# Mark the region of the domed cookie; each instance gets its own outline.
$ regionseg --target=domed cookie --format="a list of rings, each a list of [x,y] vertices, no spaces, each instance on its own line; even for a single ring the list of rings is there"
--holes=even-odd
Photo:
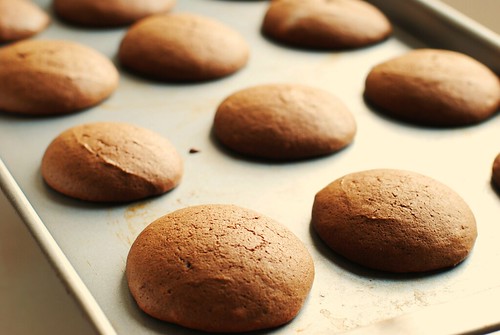
[[[165,81],[185,81],[189,82],[210,80],[227,76],[239,70],[246,65],[249,55],[249,48],[246,42],[238,32],[229,27],[210,18],[187,13],[174,13],[176,14],[156,15],[140,20],[129,29],[122,41],[119,50],[119,58],[122,65],[133,72],[149,78]]]
[[[101,202],[127,202],[161,194],[173,189],[180,181],[183,171],[183,164],[181,158],[176,150],[169,141],[153,131],[125,123],[100,122],[81,125],[66,130],[53,140],[46,150],[42,160],[41,171],[44,179],[48,185],[57,191],[70,197],[88,201]]]
[[[0,49],[0,104],[0,110],[14,113],[38,115],[61,114],[72,113],[96,105],[111,95],[118,86],[119,74],[110,60],[98,52],[86,46],[73,42],[58,40],[26,40],[9,45]]]
[[[498,154],[495,159],[493,163],[492,172],[492,180],[495,186],[500,190],[500,154]]]
[[[343,148],[352,142],[356,132],[356,124],[352,115],[345,105],[337,98],[326,91],[316,88],[294,84],[270,84],[251,87],[237,92],[226,98],[218,107],[214,120],[214,133],[218,140],[229,148],[239,153],[250,156],[270,159],[285,160],[301,159],[316,156],[330,154]]]
[[[262,24],[262,32],[267,36],[275,40],[288,45],[298,47],[320,49],[337,49],[361,47],[382,41],[392,34],[392,25],[383,13],[372,5],[364,1],[354,0],[281,0],[271,2]]]
[[[334,251],[352,261],[370,268],[392,272],[423,272],[452,267],[463,261],[468,255],[473,247],[477,235],[475,218],[469,207],[460,196],[448,187],[433,179],[413,172],[387,169],[378,169],[352,173],[336,180],[316,194],[312,211],[312,226],[324,242]]]
[[[156,318],[186,327],[209,332],[242,332],[277,327],[290,321],[298,314],[312,286],[314,275],[314,265],[311,257],[301,241],[283,225],[254,211],[231,205],[201,205],[181,209],[161,217],[143,230],[133,244],[127,258],[126,275],[131,293],[142,310]]]
[[[382,63],[374,67],[366,78],[365,89],[365,98],[382,112],[395,118],[413,123],[430,126],[461,126],[473,124],[486,120],[497,111],[500,103],[500,83],[498,77],[488,68],[474,59],[466,55],[452,51],[432,49],[417,49]]]
[[[175,0],[74,0],[54,0],[53,3],[54,10],[59,17],[71,23],[83,26],[94,27],[113,27],[126,25],[148,16],[159,13],[167,12],[172,9],[176,2]]]
[[[0,0],[0,43],[10,42],[28,38],[41,32],[49,25],[50,21],[48,14],[35,4],[31,2],[23,0]]]

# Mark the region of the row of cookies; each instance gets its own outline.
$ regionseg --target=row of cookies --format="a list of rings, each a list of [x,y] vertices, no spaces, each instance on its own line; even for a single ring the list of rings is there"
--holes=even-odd
[[[175,4],[175,0],[133,1],[109,0],[111,1],[79,0],[70,1],[60,0],[53,0],[53,8],[58,17],[70,23],[88,27],[115,27],[127,25],[147,16],[155,14],[168,12]],[[0,43],[7,43],[24,39],[34,36],[47,28],[51,20],[50,16],[36,4],[28,0],[19,0],[15,1],[7,0],[0,0]]]
[[[97,105],[107,98],[118,88],[119,72],[109,59],[89,47],[71,41],[38,39],[23,41],[2,47],[0,51],[0,62],[5,65],[0,68],[0,109],[7,112],[36,115],[67,114]],[[172,14],[147,18],[129,30],[122,42],[118,56],[123,66],[151,77],[175,80],[204,80],[213,79],[230,74],[244,66],[248,57],[248,49],[241,36],[229,28],[211,19],[189,14]],[[228,48],[236,52],[226,52]],[[173,34],[164,34],[164,30]],[[163,36],[158,42],[158,35]],[[185,30],[181,27],[192,27]]]
[[[154,317],[191,328],[207,331],[246,331],[279,326],[293,319],[301,308],[311,287],[314,276],[314,265],[306,249],[286,228],[259,213],[231,205],[206,205],[186,208],[170,213],[151,224],[139,235],[130,250],[126,268],[129,287],[140,308]],[[431,271],[455,266],[467,256],[473,247],[477,234],[475,218],[469,207],[456,193],[435,180],[409,171],[391,170],[371,170],[343,176],[317,193],[312,212],[312,225],[323,240],[336,252],[353,261],[368,267],[390,272],[414,272]],[[42,172],[48,183],[58,190],[66,185],[75,185],[74,189],[84,195],[111,196],[114,201],[128,199],[116,198],[149,189],[159,193],[176,185],[179,179],[181,164],[172,146],[148,131],[125,124],[100,123],[76,127],[62,134],[49,146],[42,164]],[[302,86],[286,86],[281,89],[301,91]],[[160,173],[172,171],[160,182]],[[277,87],[265,87],[266,93]],[[242,107],[236,103],[236,111]]]
[[[299,313],[310,291],[315,275],[314,263],[309,253],[300,240],[283,225],[255,211],[232,205],[217,204],[186,207],[170,213],[154,221],[141,232],[131,247],[127,259],[126,274],[130,291],[140,308],[153,317],[189,328],[211,332],[241,332],[272,328],[286,324]],[[314,200],[311,223],[314,229],[331,249],[350,260],[373,269],[394,272],[424,272],[444,269],[456,266],[468,256],[474,246],[477,234],[476,221],[468,205],[451,189],[431,178],[408,171],[381,169],[352,173],[336,180],[318,192]]]
[[[112,27],[131,24],[137,21],[129,30],[120,47],[119,56],[122,65],[130,70],[150,78],[172,81],[194,81],[215,79],[235,72],[246,64],[249,54],[248,46],[239,33],[224,25],[208,18],[185,14],[176,14],[167,18],[163,15],[153,15],[168,12],[176,2],[172,0],[124,3],[120,0],[111,1],[104,3],[92,0],[64,1],[55,0],[53,4],[54,11],[61,18],[71,23],[91,27]],[[391,24],[380,11],[371,5],[362,1],[343,0],[334,2],[281,0],[272,2],[263,20],[262,31],[264,35],[286,44],[312,48],[355,48],[378,42],[388,37],[391,32]],[[34,5],[23,0],[19,2],[1,1],[0,5],[4,6],[3,22],[0,20],[0,43],[26,38],[45,28],[49,21],[48,15]],[[44,17],[43,22],[29,32],[24,26],[36,21],[34,17]]]
[[[465,55],[449,51],[424,49],[414,51],[383,63],[372,69],[366,79],[365,98],[383,111],[397,118],[416,123],[433,126],[462,126],[482,122],[496,113],[500,102],[500,85],[497,76],[485,66]],[[69,113],[96,105],[111,95],[118,85],[118,73],[112,63],[96,52],[73,42],[33,40],[2,47],[0,55],[0,60],[5,66],[0,71],[1,92],[0,109],[8,112],[40,115]],[[199,81],[216,79],[233,73],[241,69],[249,61],[249,46],[237,31],[209,18],[185,13],[153,16],[142,20],[129,29],[121,42],[118,56],[122,66],[136,73],[151,78],[169,81]],[[281,0],[277,4],[288,2]]]
[[[377,42],[389,36],[392,30],[390,22],[378,9],[365,2],[344,0],[332,2],[316,1],[288,1],[275,1],[271,3],[262,24],[263,32],[274,39],[288,44],[302,47],[323,48],[343,48],[358,47]],[[95,0],[76,0],[72,1],[54,0],[52,6],[55,13],[59,18],[71,24],[89,28],[106,28],[126,26],[148,16],[168,12],[175,6],[176,0],[132,1],[112,0],[104,2]],[[0,5],[2,15],[0,19],[0,43],[15,41],[35,35],[47,27],[50,21],[49,16],[36,5],[26,0],[14,1],[1,0]],[[338,36],[333,40],[331,36]]]
[[[113,162],[113,163],[117,161],[117,157],[110,157],[106,156],[106,150],[108,150],[108,148],[112,148],[111,152],[117,153],[116,152],[116,146],[113,145],[115,144],[108,144],[110,143],[109,139],[101,138],[100,137],[98,141],[96,141],[98,145],[102,147],[103,148],[92,148],[88,145],[84,145],[83,147],[88,150],[90,148],[89,152],[99,157],[103,157],[106,159],[105,160]],[[86,191],[86,188],[81,185],[77,185],[79,184],[78,183],[74,184],[76,190],[77,189]],[[472,233],[468,232],[467,235],[469,238],[469,242],[474,239]],[[292,88],[289,87],[284,90],[285,94],[288,91],[293,91],[293,89],[297,89],[296,87],[292,87]],[[92,181],[93,186],[94,185],[103,185],[103,183],[101,182],[96,181]],[[88,131],[83,133],[85,136],[82,137],[90,138],[91,136]],[[457,260],[457,259],[452,260],[455,263],[448,263],[448,266],[456,264]],[[116,193],[125,194],[124,190],[120,190],[120,192],[116,192]],[[279,96],[283,97],[284,96],[283,92],[276,95]],[[310,99],[311,93],[303,95],[304,96],[309,96]],[[296,105],[296,103],[292,101],[291,105]],[[92,164],[84,164],[84,167],[88,165],[92,166]],[[469,249],[465,248],[465,253],[467,253]],[[250,96],[255,95],[255,93],[251,93]],[[297,96],[297,94],[293,94],[290,96]],[[264,91],[268,91],[269,87],[264,90]],[[234,99],[239,100],[234,97],[232,97],[233,101]],[[130,130],[125,133],[131,133],[131,131]],[[469,248],[472,246],[466,244]],[[272,324],[268,324],[267,326],[272,326]],[[197,326],[189,325],[188,326],[195,327]],[[281,100],[285,101],[288,99],[283,99]],[[174,322],[182,322],[180,321],[175,321],[174,319]],[[113,180],[113,177],[108,179]],[[167,318],[167,320],[171,321],[172,320]],[[134,187],[132,187],[132,189],[137,189]],[[62,151],[64,152],[68,149],[66,148],[67,149]],[[60,155],[55,155],[55,157],[59,156]],[[406,245],[406,242],[402,244]],[[235,324],[232,321],[231,324]],[[459,261],[462,259],[460,258],[458,260]],[[426,262],[423,263],[428,265]],[[300,94],[300,88],[298,91],[299,91]],[[229,122],[230,124],[233,122]],[[74,161],[74,157],[72,157]],[[57,158],[55,161],[57,162]],[[121,169],[125,171],[127,170]],[[290,138],[290,136],[287,137]],[[55,175],[58,176],[58,174]],[[134,185],[134,183],[131,184]],[[255,99],[258,100],[260,99]],[[138,143],[133,143],[136,144]],[[123,180],[122,183],[123,185]],[[212,319],[215,320],[217,319]],[[208,328],[203,328],[206,329]]]
[[[257,213],[232,206],[204,206],[200,208],[188,208],[168,215],[149,227],[139,236],[130,252],[127,268],[130,289],[142,309],[156,317],[193,328],[211,331],[241,331],[272,327],[288,322],[299,310],[312,284],[314,272],[310,259],[300,242],[277,224]],[[427,271],[442,267],[454,266],[468,254],[475,240],[475,222],[469,209],[453,192],[431,180],[408,172],[383,170],[365,172],[347,176],[318,193],[313,210],[313,226],[334,250],[361,264],[388,271]],[[355,120],[338,99],[325,92],[297,85],[268,85],[237,92],[221,103],[214,124],[218,138],[229,147],[248,155],[270,158],[291,159],[305,158],[304,152],[322,155],[333,152],[349,144],[355,133]],[[80,126],[63,133],[49,147],[42,163],[42,172],[49,185],[57,189],[61,185],[74,185],[66,194],[76,190],[88,194],[107,195],[99,187],[112,190],[115,182],[118,187],[113,193],[126,195],[135,192],[141,197],[165,192],[180,183],[182,164],[174,148],[151,132],[126,124],[107,124]],[[282,113],[294,106],[306,105],[310,102],[335,111],[331,118],[319,108],[310,115],[303,115],[310,110]],[[113,172],[104,182],[100,173],[82,173],[82,166]],[[163,253],[158,253],[158,243],[163,248],[172,248],[167,261],[173,268],[157,266],[166,260]],[[254,119],[243,119],[239,110],[257,111]],[[256,130],[250,138],[234,139],[234,135],[247,135],[248,128]],[[456,207],[440,203],[436,199],[452,199]],[[448,211],[463,214],[458,218],[446,221],[443,217],[452,217]],[[278,103],[278,112],[270,110],[266,102]],[[326,127],[319,135],[307,127]],[[363,227],[357,235],[352,235],[352,225]],[[258,98],[248,107],[248,95]],[[292,152],[292,156],[276,157],[282,152]],[[349,184],[350,194],[343,193],[344,184]],[[270,122],[271,126],[263,130],[262,121]],[[430,230],[430,220],[440,228]],[[367,196],[371,199],[370,208],[365,207]],[[349,208],[338,206],[340,198]],[[261,278],[260,286],[255,284],[254,278]],[[68,152],[68,162],[60,161]],[[418,217],[417,226],[409,225]],[[420,264],[414,264],[415,259],[423,259]],[[90,193],[89,185],[98,188]],[[270,129],[268,135],[261,136],[266,129]],[[271,147],[272,153],[261,153]],[[71,171],[74,175],[66,176],[65,171]],[[192,238],[193,229],[197,234],[198,238]],[[380,253],[380,244],[387,247]],[[193,319],[193,310],[200,316]],[[415,198],[415,194],[422,194],[422,198]],[[65,182],[56,178],[69,178]],[[143,162],[151,162],[146,168]],[[228,221],[232,225],[220,225]],[[321,151],[313,153],[318,146]],[[395,230],[386,231],[385,226]]]
[[[216,138],[228,148],[245,156],[276,160],[295,160],[331,154],[351,144],[356,134],[356,120],[341,100],[324,90],[296,84],[268,84],[247,88],[234,93],[221,102],[214,116],[213,127]],[[146,130],[130,125],[114,123],[103,123],[98,125],[82,125],[68,130],[57,137],[49,147],[44,163],[45,178],[52,187],[67,195],[83,200],[111,202],[135,200],[164,193],[176,186],[182,174],[182,166],[178,153],[167,140]],[[92,169],[99,169],[93,162],[99,158],[101,163],[107,160],[112,162],[117,171],[111,170],[105,175],[92,173]],[[139,177],[130,195],[123,191],[126,175],[119,177],[116,173],[122,174],[126,170],[132,175]],[[152,163],[147,169],[132,162],[130,168],[125,168],[130,159],[137,160],[137,164],[148,161],[147,156]],[[97,189],[91,192],[89,188],[104,188],[109,194],[104,194]],[[103,178],[100,183],[96,178]],[[115,197],[115,193],[123,198]],[[159,169],[153,173],[152,169]],[[93,178],[83,177],[89,175]],[[141,181],[143,186],[138,186]],[[68,189],[74,189],[76,193]],[[170,186],[159,186],[165,184]],[[123,164],[119,163],[123,159]]]
[[[290,321],[301,309],[314,280],[314,265],[308,251],[286,227],[254,211],[231,205],[203,205],[180,209],[156,220],[138,236],[130,250],[126,268],[129,287],[140,308],[154,317],[188,327],[208,331],[245,331],[274,327]],[[474,215],[462,198],[449,188],[433,179],[413,172],[387,169],[363,171],[350,174],[336,180],[317,193],[312,210],[312,225],[319,235],[334,251],[359,264],[382,271],[399,272],[424,272],[453,267],[465,259],[473,247],[477,233]],[[96,201],[127,201],[152,192],[161,193],[177,185],[181,174],[182,163],[172,146],[159,136],[146,130],[125,124],[96,123],[77,127],[63,133],[48,148],[42,163],[42,174],[49,185],[66,194]],[[198,310],[196,319],[191,313]]]

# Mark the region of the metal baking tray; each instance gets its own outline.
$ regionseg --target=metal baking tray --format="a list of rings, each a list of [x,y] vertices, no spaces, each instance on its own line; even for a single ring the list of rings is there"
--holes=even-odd
[[[122,71],[119,88],[112,97],[97,107],[71,115],[52,117],[20,117],[0,112],[0,184],[97,332],[103,334],[193,334],[197,332],[153,319],[140,311],[129,294],[124,276],[125,261],[131,244],[140,231],[155,218],[185,206],[210,203],[231,203],[256,210],[285,224],[304,242],[315,260],[316,277],[311,293],[297,318],[285,326],[257,334],[328,334],[349,331],[360,333],[456,333],[479,332],[500,328],[500,302],[500,243],[500,198],[490,184],[492,162],[499,150],[500,122],[498,115],[479,125],[453,129],[430,129],[403,124],[382,117],[365,104],[362,97],[365,76],[373,65],[414,48],[427,47],[453,48],[469,54],[485,63],[498,73],[500,69],[500,37],[440,2],[427,0],[373,0],[395,23],[394,36],[380,44],[356,50],[332,52],[319,52],[291,49],[269,42],[260,33],[260,25],[269,2],[265,1],[179,0],[174,11],[188,11],[214,17],[240,31],[250,44],[252,51],[249,63],[243,70],[227,78],[205,83],[176,85],[149,81]],[[467,201],[476,216],[479,234],[474,250],[467,260],[454,269],[437,273],[414,275],[394,275],[368,270],[348,262],[329,251],[310,229],[310,214],[315,192],[343,174],[371,168],[397,168],[415,171],[437,179],[454,189]],[[185,176],[178,188],[160,197],[121,205],[98,205],[70,199],[50,190],[41,179],[40,164],[44,151],[53,138],[69,127],[92,121],[125,121],[154,130],[172,141],[185,160]],[[242,159],[220,148],[211,134],[212,120],[218,104],[231,93],[249,86],[274,82],[296,82],[328,90],[342,99],[355,116],[359,128],[354,144],[332,156],[291,163],[269,163]],[[66,25],[54,18],[51,27],[35,38],[70,39],[90,46],[110,57],[117,65],[116,52],[126,29],[88,30]],[[39,5],[51,12],[49,1],[39,0]],[[199,153],[189,153],[194,147]]]

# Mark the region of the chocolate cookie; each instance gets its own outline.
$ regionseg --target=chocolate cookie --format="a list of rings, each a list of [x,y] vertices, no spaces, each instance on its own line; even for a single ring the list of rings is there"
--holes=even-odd
[[[300,310],[311,288],[314,276],[314,265],[311,257],[301,241],[283,225],[254,211],[231,205],[201,205],[177,210],[158,219],[145,228],[133,243],[127,258],[126,275],[131,293],[142,310],[156,318],[190,328],[211,332],[242,332],[276,327],[291,321]]]
[[[348,108],[337,98],[326,91],[316,88],[294,84],[271,84],[252,87],[237,92],[231,95],[220,104],[214,117],[214,133],[218,140],[229,148],[244,155],[269,159],[286,160],[300,159],[328,154],[338,151],[352,142],[356,132],[356,123]]]
[[[246,42],[238,32],[227,26],[210,18],[186,13],[178,13],[174,14],[157,15],[146,18],[133,25],[126,34],[121,43],[119,51],[119,58],[122,65],[126,68],[138,74],[149,78],[166,81],[202,81],[220,78],[232,74],[246,65],[249,55],[249,48]]]
[[[68,129],[55,138],[45,151],[41,167],[42,176],[48,185],[57,191],[71,197],[83,200],[98,202],[127,202],[161,194],[173,189],[180,181],[183,171],[183,163],[178,153],[169,141],[158,134],[147,129],[124,123],[101,122],[81,125]]]
[[[397,119],[428,126],[460,126],[474,124],[485,120],[494,114],[498,109],[500,102],[500,83],[498,77],[488,68],[474,59],[466,55],[452,51],[431,49],[417,49],[382,63],[374,67],[366,78],[365,91],[365,98],[382,112]]]
[[[48,14],[35,4],[31,2],[23,0],[0,0],[0,43],[11,42],[27,38],[37,34],[43,30],[49,25],[50,21]]]
[[[35,115],[64,114],[73,112],[93,106],[101,102],[113,93],[118,84],[119,74],[110,60],[91,48],[73,42],[58,40],[26,40],[9,45],[0,49],[0,103],[0,110],[14,113]]]
[[[386,39],[392,32],[392,25],[383,13],[372,5],[364,1],[354,0],[282,0],[271,2],[264,19],[262,26],[262,32],[267,36],[275,40],[288,45],[305,48],[326,49],[355,48],[372,44]]]
[[[394,272],[423,272],[452,267],[463,261],[468,255],[473,247],[477,235],[475,218],[469,207],[460,196],[448,187],[433,179],[413,172],[397,170],[381,169],[352,173],[336,180],[316,194],[312,212],[312,225],[320,237],[331,249],[350,260],[367,267],[379,270]]]
[[[500,154],[498,154],[495,159],[493,163],[492,170],[492,180],[495,186],[500,190]]]
[[[177,0],[81,0],[53,0],[53,6],[55,11],[58,16],[67,21],[74,24],[91,27],[113,27],[126,25],[153,14],[168,12],[175,4]]]

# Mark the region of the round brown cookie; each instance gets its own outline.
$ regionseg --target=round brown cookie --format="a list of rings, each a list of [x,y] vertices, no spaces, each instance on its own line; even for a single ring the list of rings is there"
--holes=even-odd
[[[124,123],[101,122],[81,125],[68,129],[55,138],[45,151],[41,167],[42,176],[48,185],[57,191],[71,197],[83,200],[99,202],[121,202],[132,201],[164,193],[174,188],[180,181],[183,171],[183,163],[178,153],[169,141],[158,134],[147,129]]]
[[[140,75],[159,80],[170,81],[201,81],[215,79],[229,75],[237,71],[246,65],[249,55],[249,48],[246,42],[240,34],[228,26],[206,17],[185,13],[156,15],[144,19],[133,25],[128,31],[122,41],[119,50],[119,58],[122,65],[128,69]]]
[[[366,79],[365,90],[365,96],[368,101],[380,109],[384,113],[396,118],[414,123],[431,126],[458,126],[474,124],[487,119],[496,112],[500,103],[500,83],[498,77],[488,68],[474,59],[466,55],[452,51],[432,49],[417,49],[373,67]]]
[[[230,149],[245,155],[262,158],[284,160],[299,159],[328,154],[338,151],[352,142],[356,132],[356,124],[352,115],[345,105],[337,98],[326,91],[316,88],[294,84],[270,84],[252,87],[237,92],[231,95],[220,104],[214,117],[214,133],[218,140]]]
[[[113,27],[126,25],[150,15],[167,12],[172,9],[176,2],[175,0],[80,0],[53,0],[53,6],[55,11],[58,16],[67,21],[74,24],[91,27]]]
[[[27,38],[37,34],[46,28],[50,22],[49,16],[39,7],[35,4],[31,2],[23,0],[0,0],[0,43],[15,41]]]
[[[126,275],[130,291],[141,309],[156,318],[190,328],[211,332],[241,332],[276,327],[290,321],[298,314],[311,288],[314,277],[314,266],[311,256],[300,240],[283,225],[254,211],[231,205],[201,205],[177,210],[158,219],[145,228],[133,243],[127,258]]]
[[[392,32],[391,24],[384,14],[374,6],[364,1],[354,0],[280,0],[271,2],[263,21],[262,32],[267,36],[277,41],[296,47],[326,49],[353,48],[360,47],[379,42],[387,38]]]
[[[469,207],[460,196],[448,187],[433,179],[413,172],[397,170],[379,169],[349,174],[336,180],[316,194],[312,211],[312,225],[320,237],[331,249],[350,260],[367,267],[379,270],[394,272],[423,272],[453,267],[465,259],[473,247],[477,235],[475,218]]]
[[[500,190],[500,154],[498,154],[495,159],[493,163],[492,172],[492,180],[496,187]]]
[[[4,47],[0,49],[0,104],[0,110],[14,113],[38,115],[59,114],[70,113],[96,105],[113,93],[118,84],[119,74],[111,61],[96,51],[83,45],[72,42],[59,40],[26,40]]]

